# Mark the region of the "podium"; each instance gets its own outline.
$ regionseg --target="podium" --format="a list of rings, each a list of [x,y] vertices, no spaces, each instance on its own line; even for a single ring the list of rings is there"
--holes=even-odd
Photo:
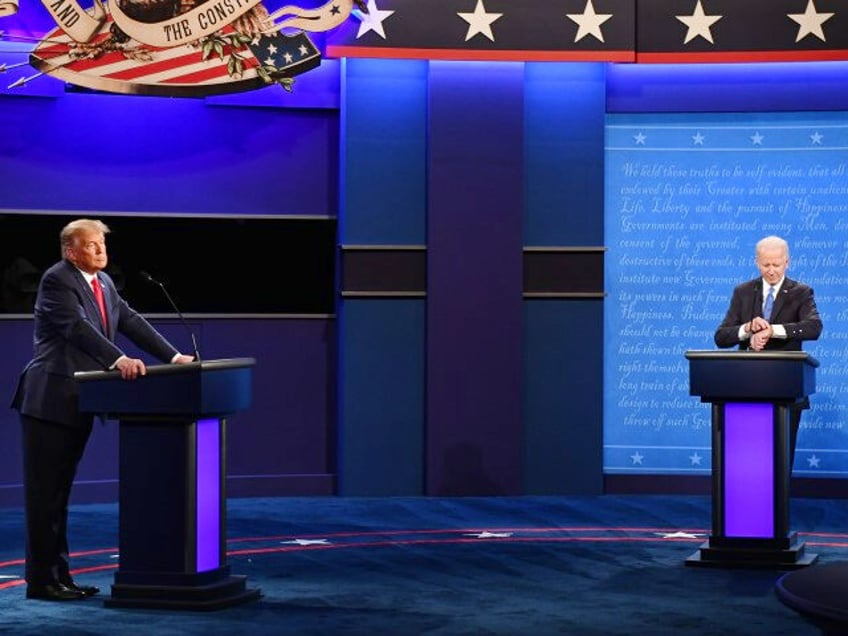
[[[815,562],[817,555],[806,553],[804,544],[789,528],[789,490],[792,460],[789,456],[789,409],[815,391],[815,369],[820,363],[803,351],[767,351],[759,352],[734,350],[730,351],[689,351],[684,354],[689,361],[691,395],[711,404],[712,442],[712,527],[710,538],[686,561],[686,565],[716,567],[774,567],[782,569],[800,568]]]
[[[106,606],[199,610],[215,610],[259,598],[260,590],[246,588],[246,577],[232,575],[226,561],[226,417],[250,407],[253,358],[204,361],[186,364],[148,366],[146,375],[131,381],[122,380],[118,371],[76,373],[81,411],[103,415],[119,421],[119,565]]]

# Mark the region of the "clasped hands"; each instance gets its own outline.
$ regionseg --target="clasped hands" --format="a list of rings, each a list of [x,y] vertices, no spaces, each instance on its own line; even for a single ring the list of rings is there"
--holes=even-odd
[[[773,330],[769,322],[762,317],[755,317],[748,325],[747,331],[750,333],[750,348],[755,351],[759,351],[763,350],[773,334]]]

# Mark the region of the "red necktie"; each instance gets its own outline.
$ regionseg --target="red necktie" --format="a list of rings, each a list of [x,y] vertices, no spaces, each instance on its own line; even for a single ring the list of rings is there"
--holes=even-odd
[[[102,288],[97,277],[92,278],[92,288],[99,308],[102,321],[104,328],[108,330],[108,324],[105,304],[103,292]]]

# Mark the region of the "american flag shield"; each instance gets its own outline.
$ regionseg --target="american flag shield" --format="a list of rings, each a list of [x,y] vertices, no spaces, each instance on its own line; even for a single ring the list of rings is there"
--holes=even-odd
[[[30,64],[39,71],[67,82],[90,89],[126,94],[197,97],[254,90],[314,68],[320,63],[320,52],[304,32],[288,35],[281,32],[265,35],[253,34],[247,36],[238,32],[230,24],[201,43],[195,42],[172,47],[156,47],[115,36],[119,31],[108,14],[106,20],[90,42],[77,43],[59,27],[46,34],[30,55]]]

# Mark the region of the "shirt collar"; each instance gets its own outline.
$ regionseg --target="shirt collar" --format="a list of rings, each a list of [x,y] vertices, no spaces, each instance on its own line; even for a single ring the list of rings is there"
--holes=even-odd
[[[785,280],[785,276],[779,280],[774,286],[774,293],[775,297],[776,297],[783,284]],[[772,286],[764,279],[762,279],[763,287],[763,296],[767,295],[769,287]]]

